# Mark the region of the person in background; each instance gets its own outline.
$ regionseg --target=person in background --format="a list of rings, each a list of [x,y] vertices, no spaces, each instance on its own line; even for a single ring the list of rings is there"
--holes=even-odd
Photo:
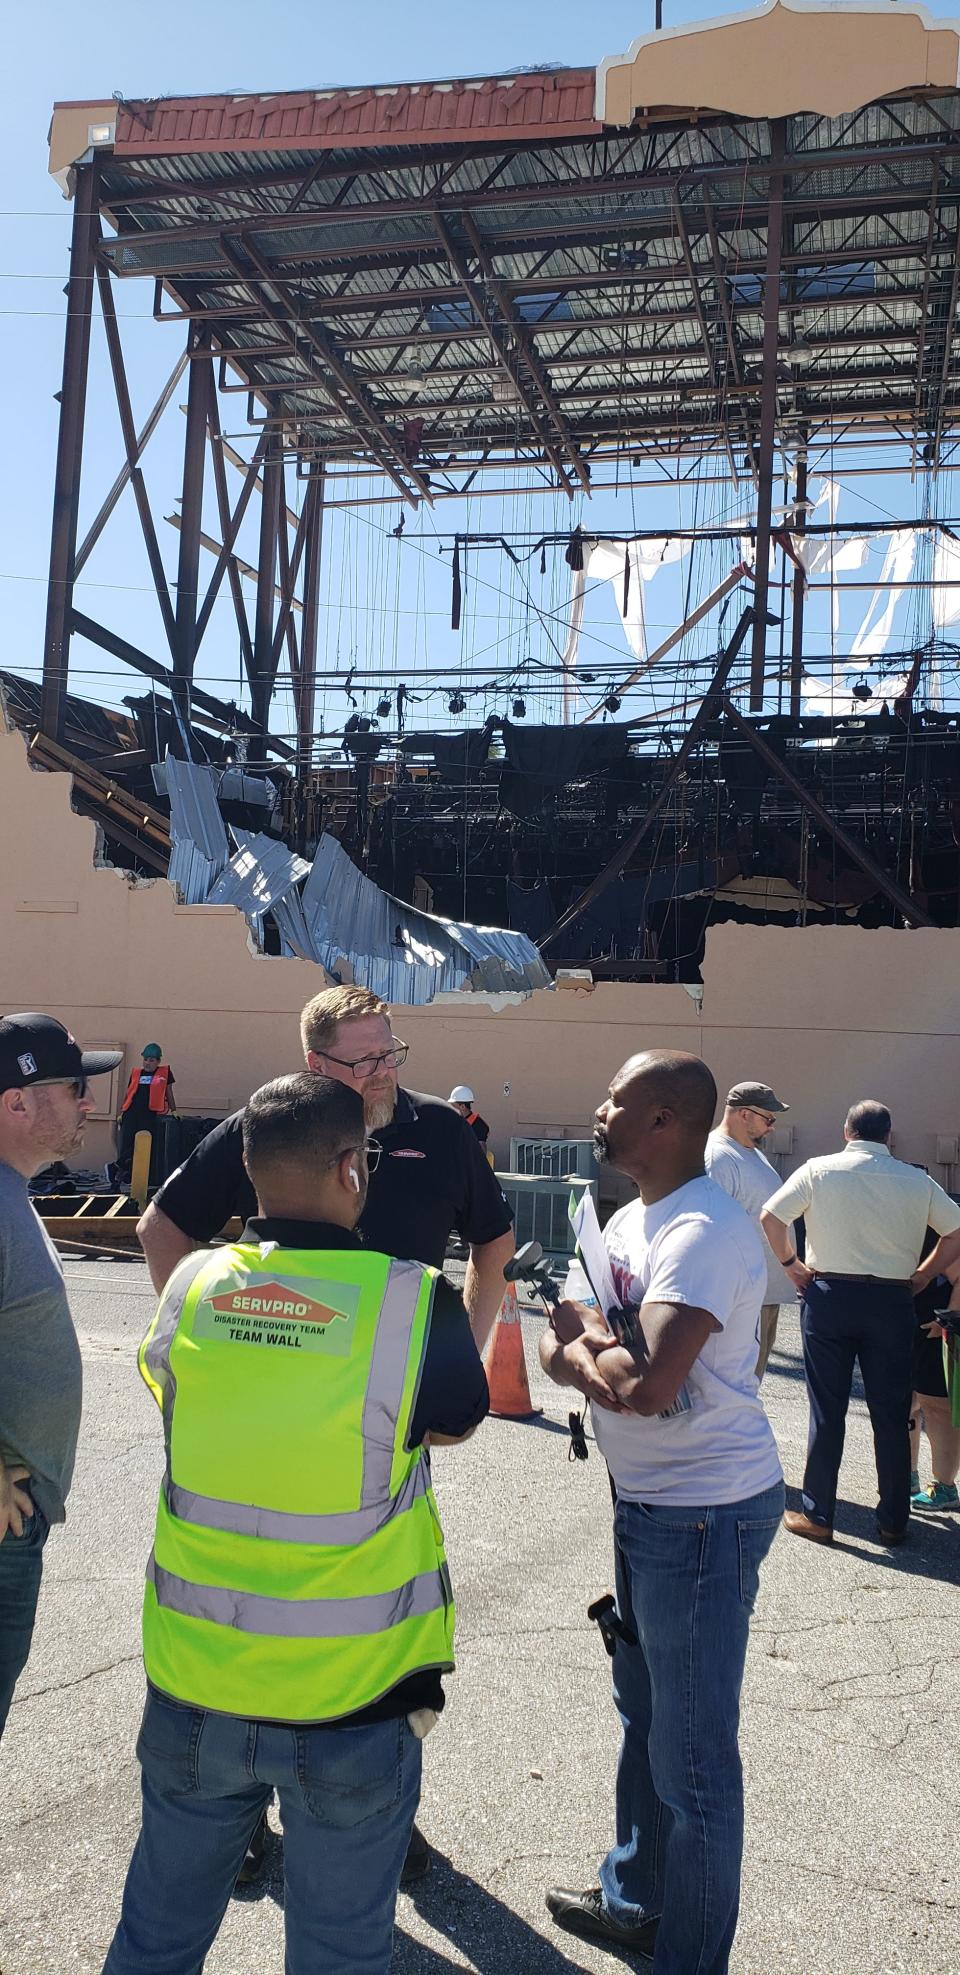
[[[936,1311],[960,1309],[960,1263],[953,1263],[938,1277],[915,1297],[916,1326],[913,1363],[913,1394],[910,1425],[911,1465],[911,1510],[922,1512],[958,1510],[960,1504],[957,1477],[960,1472],[960,1429],[952,1424],[944,1361],[942,1333],[936,1321]],[[930,1445],[932,1479],[928,1487],[921,1487],[920,1466],[921,1432],[925,1432]],[[935,1246],[936,1234],[930,1229],[924,1255]]]
[[[785,1522],[789,1532],[822,1544],[832,1543],[837,1488],[854,1367],[858,1360],[873,1431],[878,1483],[877,1529],[882,1544],[899,1545],[906,1536],[910,1510],[910,1411],[913,1386],[914,1296],[960,1257],[960,1211],[948,1194],[921,1169],[894,1159],[890,1149],[892,1122],[888,1107],[874,1099],[852,1105],[844,1124],[844,1151],[807,1161],[767,1202],[760,1219],[771,1247],[802,1294],[801,1327],[810,1419],[801,1511],[786,1511]],[[806,1225],[806,1260],[798,1261],[789,1225],[802,1214]],[[928,1225],[940,1238],[922,1266],[920,1260]]]
[[[706,1140],[705,1167],[709,1176],[744,1207],[761,1236],[767,1263],[767,1290],[761,1311],[756,1376],[762,1380],[776,1336],[779,1311],[782,1302],[795,1302],[797,1292],[762,1235],[759,1212],[780,1185],[780,1176],[760,1148],[775,1126],[777,1118],[790,1108],[764,1083],[746,1081],[735,1085],[727,1096],[723,1119]]]
[[[490,1129],[488,1124],[478,1112],[473,1090],[468,1086],[462,1084],[454,1087],[450,1095],[449,1101],[460,1114],[473,1132],[491,1164],[492,1160],[488,1147]]]
[[[72,1478],[81,1413],[82,1375],[80,1352],[69,1309],[60,1260],[29,1197],[28,1180],[54,1160],[65,1159],[81,1147],[87,1118],[95,1106],[87,1080],[113,1070],[121,1060],[121,1051],[82,1051],[67,1028],[48,1014],[24,1013],[0,1018],[0,1736],[5,1725],[17,1681],[30,1653],[42,1573],[43,1550],[51,1523],[62,1523]]]
[[[777,1532],[785,1501],[780,1461],[755,1380],[756,1335],[767,1273],[761,1242],[745,1211],[704,1173],[704,1150],[718,1097],[707,1065],[689,1054],[657,1051],[634,1057],[621,1068],[597,1113],[596,1154],[633,1179],[641,1196],[614,1215],[603,1231],[613,1282],[629,1325],[624,1342],[614,1338],[577,1264],[569,1273],[566,1296],[541,1338],[541,1362],[551,1379],[591,1399],[594,1431],[614,1485],[617,1633],[612,1665],[614,1697],[624,1730],[616,1785],[616,1841],[601,1864],[598,1884],[584,1891],[553,1888],[546,1907],[560,1928],[616,1949],[651,1955],[655,1975],[725,1975],[737,1924],[743,1842],[743,1789],[737,1727],[749,1629],[762,1565]]]
[[[488,1411],[487,1383],[461,1300],[436,1271],[371,1251],[355,1232],[377,1148],[368,1135],[361,1096],[342,1082],[302,1072],[270,1083],[251,1097],[242,1126],[244,1157],[259,1206],[237,1245],[192,1253],[171,1277],[140,1353],[141,1373],[162,1410],[166,1459],[143,1605],[143,1650],[148,1689],[138,1748],[142,1774],[142,1822],[104,1975],[196,1975],[218,1931],[246,1848],[276,1788],[284,1826],[286,1975],[388,1975],[397,1892],[420,1793],[422,1739],[443,1708],[442,1675],[453,1669],[453,1598],[426,1448],[467,1439]]]
[[[125,1185],[130,1181],[136,1135],[141,1131],[148,1130],[154,1143],[159,1119],[175,1110],[172,1091],[175,1080],[171,1067],[164,1063],[160,1045],[152,1041],[143,1048],[140,1066],[131,1071],[120,1112],[116,1162],[117,1183]]]

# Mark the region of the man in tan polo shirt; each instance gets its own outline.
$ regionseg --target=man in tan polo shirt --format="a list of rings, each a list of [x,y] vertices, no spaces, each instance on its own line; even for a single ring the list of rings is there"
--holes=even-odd
[[[890,1151],[891,1117],[886,1105],[866,1099],[850,1108],[844,1127],[845,1149],[840,1153],[807,1161],[769,1200],[759,1216],[769,1244],[802,1295],[801,1326],[810,1418],[802,1513],[788,1511],[784,1519],[790,1532],[823,1543],[832,1542],[838,1478],[854,1367],[858,1359],[873,1430],[879,1490],[878,1531],[884,1544],[901,1543],[906,1532],[910,1506],[910,1456],[908,1430],[911,1405],[915,1294],[960,1256],[960,1209],[922,1169],[893,1159]],[[806,1225],[806,1263],[797,1260],[789,1225],[802,1214]],[[941,1239],[920,1268],[920,1257],[928,1224]]]

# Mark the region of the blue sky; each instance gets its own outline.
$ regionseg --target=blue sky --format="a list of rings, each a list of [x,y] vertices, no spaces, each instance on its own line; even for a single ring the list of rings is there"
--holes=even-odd
[[[52,0],[8,59],[6,105],[2,126],[3,193],[0,197],[0,305],[6,378],[6,468],[0,486],[0,594],[3,610],[3,665],[37,676],[41,662],[50,520],[71,209],[47,174],[46,139],[52,102],[65,99],[294,88],[502,71],[542,63],[593,64],[653,25],[653,6],[601,0],[587,7],[564,0],[491,0],[479,7],[374,0],[348,9],[293,1],[270,9],[242,0],[223,8],[171,0],[158,9],[92,0],[82,8]],[[449,566],[437,556],[435,537],[465,524],[464,510],[449,503],[408,522],[400,548],[389,534],[398,514],[382,507],[327,527],[320,664],[397,667],[401,676],[463,664],[466,679],[497,681],[496,692],[471,699],[471,715],[502,708],[527,660],[549,653],[515,572],[491,555],[470,586],[460,640],[449,633]],[[166,654],[130,493],[86,568],[77,604],[163,658]],[[566,527],[580,517],[591,527],[661,526],[693,515],[674,495],[597,497],[582,516],[564,498],[477,503],[466,524],[490,529]],[[176,359],[179,331],[154,325],[150,284],[129,282],[117,296],[136,416],[142,419]],[[121,444],[101,325],[94,321],[80,535],[121,464]],[[177,535],[161,518],[174,511],[184,422],[173,408],[144,461],[168,577],[176,577]],[[198,662],[198,680],[236,693],[240,659],[226,585]],[[115,704],[141,684],[94,649],[74,641],[72,689]],[[853,482],[843,515],[910,514],[917,496],[907,480]],[[581,664],[628,655],[609,594],[590,600]],[[651,602],[650,643],[669,629],[680,597],[680,580],[664,575]],[[664,0],[668,26],[727,10],[725,6]],[[542,608],[560,604],[568,577],[562,566],[550,570],[537,594]],[[705,550],[698,559],[693,596],[710,589],[717,559]],[[556,714],[556,695],[525,688],[531,713]],[[416,724],[432,725],[445,713],[437,695],[416,710]],[[346,702],[336,691],[323,710],[328,728],[340,725]],[[830,628],[812,612],[810,641],[827,650]],[[717,634],[709,625],[689,653],[709,656]],[[847,611],[853,630],[869,598],[863,593]],[[289,705],[281,699],[276,727],[289,725]],[[239,546],[251,560],[256,537],[246,533]],[[863,576],[879,569],[879,546]],[[903,604],[904,631],[914,608]]]

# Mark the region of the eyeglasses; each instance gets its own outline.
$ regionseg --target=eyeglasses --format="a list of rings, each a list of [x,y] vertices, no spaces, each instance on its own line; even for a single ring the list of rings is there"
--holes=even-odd
[[[382,1147],[378,1141],[371,1138],[364,1141],[361,1145],[347,1147],[328,1163],[331,1169],[339,1165],[342,1158],[349,1156],[362,1155],[365,1159],[368,1175],[372,1175],[376,1170],[382,1155]]]
[[[395,1041],[391,1048],[376,1055],[368,1055],[354,1061],[340,1058],[325,1050],[318,1050],[317,1054],[325,1059],[347,1069],[358,1081],[364,1081],[373,1076],[381,1064],[388,1068],[399,1068],[405,1061],[409,1052],[409,1046],[401,1041]]]
[[[761,1119],[765,1126],[769,1128],[773,1127],[776,1122],[776,1115],[771,1115],[752,1106],[746,1106],[745,1109],[751,1112],[755,1116]]]
[[[83,1100],[87,1095],[89,1090],[89,1082],[85,1074],[75,1079],[61,1078],[39,1079],[26,1086],[26,1088],[53,1087],[68,1087],[77,1101]]]

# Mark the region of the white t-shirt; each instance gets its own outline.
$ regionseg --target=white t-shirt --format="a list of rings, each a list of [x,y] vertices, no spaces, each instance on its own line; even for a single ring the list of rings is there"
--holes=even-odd
[[[720,1127],[708,1136],[705,1154],[705,1164],[708,1175],[732,1198],[740,1202],[760,1235],[767,1265],[767,1283],[764,1301],[770,1304],[797,1301],[797,1289],[770,1249],[759,1223],[760,1211],[781,1185],[779,1173],[758,1147],[743,1147]]]
[[[684,1383],[692,1403],[687,1411],[665,1420],[592,1409],[593,1428],[620,1496],[639,1502],[662,1501],[682,1506],[708,1506],[740,1501],[773,1486],[782,1476],[775,1440],[759,1397],[755,1369],[767,1272],[761,1242],[745,1211],[705,1175],[690,1182],[649,1207],[635,1200],[612,1217],[603,1233],[618,1294],[624,1306],[641,1307],[645,1301],[683,1304],[709,1311],[723,1328],[710,1335]],[[567,1295],[592,1301],[581,1266],[574,1262],[567,1279]]]

